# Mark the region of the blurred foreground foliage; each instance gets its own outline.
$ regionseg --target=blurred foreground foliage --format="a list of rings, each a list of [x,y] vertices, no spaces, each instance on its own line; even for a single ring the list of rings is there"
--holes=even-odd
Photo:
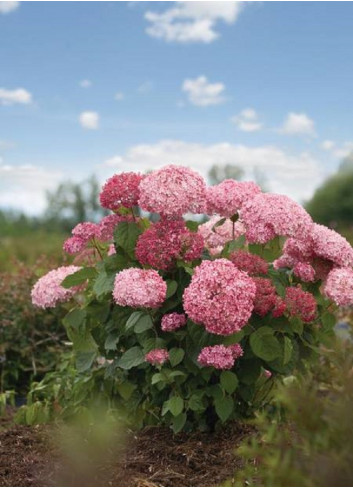
[[[0,392],[11,390],[15,391],[19,394],[25,394],[31,381],[41,379],[45,373],[55,368],[59,355],[63,350],[66,333],[61,323],[61,319],[66,313],[63,307],[59,307],[54,310],[44,310],[34,307],[31,303],[30,293],[32,286],[42,274],[47,272],[54,264],[43,258],[30,267],[21,263],[13,264],[14,269],[13,273],[5,272],[0,272]]]
[[[235,475],[235,486],[291,486],[351,486],[353,481],[353,347],[351,338],[343,342],[338,338],[331,348],[323,351],[319,362],[307,378],[288,378],[285,385],[279,389],[272,412],[259,414],[255,422],[258,433],[242,444],[238,454],[245,458],[244,469]]]

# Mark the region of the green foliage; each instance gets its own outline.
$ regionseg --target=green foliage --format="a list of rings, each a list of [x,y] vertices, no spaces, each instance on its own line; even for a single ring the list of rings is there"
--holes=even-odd
[[[42,310],[32,306],[30,296],[31,287],[38,278],[50,268],[50,264],[42,260],[37,262],[34,267],[27,267],[22,264],[17,264],[16,270],[11,273],[7,272],[0,273],[0,387],[0,391],[13,390],[21,394],[25,393],[31,380],[40,380],[45,373],[53,369],[61,352],[64,350],[65,330],[60,322],[66,311],[63,307],[52,310]]]
[[[353,353],[352,343],[343,344],[337,342],[332,344],[330,349],[322,352],[320,360],[315,366],[310,376],[298,378],[288,378],[286,384],[280,389],[275,398],[276,417],[272,409],[271,418],[264,413],[258,416],[255,425],[258,433],[243,443],[238,452],[244,459],[244,469],[236,472],[236,486],[294,487],[298,486],[325,487],[350,486],[353,478],[353,422],[351,414],[353,409],[353,379],[352,375]]]

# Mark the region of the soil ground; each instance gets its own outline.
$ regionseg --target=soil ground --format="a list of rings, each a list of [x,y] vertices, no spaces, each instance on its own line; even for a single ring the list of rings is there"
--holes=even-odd
[[[218,486],[232,479],[238,468],[242,466],[242,461],[235,453],[236,448],[244,437],[254,431],[246,425],[233,424],[219,432],[212,434],[199,433],[189,434],[182,433],[175,435],[167,428],[150,427],[128,436],[124,449],[117,452],[92,470],[87,466],[82,470],[73,468],[73,464],[67,461],[53,441],[53,429],[49,426],[24,426],[11,424],[11,413],[6,417],[1,419],[0,436],[0,486],[25,486],[29,487],[48,486],[114,486],[157,486],[169,487],[174,486]]]

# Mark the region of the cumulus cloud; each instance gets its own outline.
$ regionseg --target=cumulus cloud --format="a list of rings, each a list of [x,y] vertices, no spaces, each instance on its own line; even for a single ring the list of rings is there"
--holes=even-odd
[[[261,129],[263,124],[259,120],[257,112],[251,108],[247,108],[243,110],[237,115],[232,117],[231,121],[236,125],[239,130],[246,132],[253,132],[257,131]]]
[[[86,129],[94,130],[98,129],[99,125],[99,114],[96,112],[90,111],[86,111],[81,113],[79,117],[79,121],[82,127]]]
[[[209,83],[207,77],[202,75],[195,79],[185,79],[182,86],[182,90],[187,93],[189,101],[194,105],[201,106],[219,105],[225,101],[224,93],[225,89],[225,85],[219,82],[217,83]]]
[[[321,143],[321,148],[326,151],[329,151],[333,149],[335,145],[335,142],[331,140],[326,140]]]
[[[151,81],[145,81],[137,88],[137,92],[143,94],[147,93],[151,91],[153,86]]]
[[[92,81],[87,79],[86,79],[79,81],[79,85],[83,88],[88,88],[92,86]]]
[[[126,171],[127,167],[131,171],[144,171],[156,168],[171,163],[179,164],[191,167],[198,171],[206,177],[211,166],[215,164],[235,164],[244,169],[247,178],[251,178],[259,171],[265,175],[271,191],[286,194],[299,201],[310,197],[316,187],[322,180],[324,176],[317,161],[308,153],[300,153],[296,154],[288,153],[276,146],[261,146],[253,147],[225,142],[211,145],[192,143],[176,140],[163,140],[153,144],[145,144],[133,146],[124,154],[112,156],[104,164],[113,171]]]
[[[0,88],[0,105],[26,104],[32,103],[32,94],[23,88],[19,88],[11,90],[3,88]]]
[[[281,129],[280,127],[280,132],[287,134],[291,134],[295,135],[297,134],[313,136],[315,135],[314,121],[308,117],[305,113],[294,113],[292,112],[287,115],[286,121],[285,119],[284,123]]]
[[[346,157],[351,153],[353,152],[353,141],[347,141],[336,147],[333,150],[333,156],[334,156],[339,159],[342,159]]]
[[[114,98],[116,101],[120,101],[124,99],[124,93],[122,92],[116,92],[114,96]]]
[[[233,24],[237,19],[242,7],[242,2],[236,1],[193,1],[189,2],[185,1],[180,1],[174,3],[171,7],[161,13],[149,11],[145,13],[145,18],[150,24],[146,30],[147,34],[155,38],[164,40],[168,42],[190,43],[194,42],[209,43],[213,42],[219,37],[219,33],[216,29],[217,25],[222,22],[229,24]]]
[[[19,1],[0,1],[0,14],[7,14],[15,10],[19,7],[20,3]]]
[[[31,165],[23,165],[15,166],[2,163],[0,157],[0,207],[8,208],[20,209],[31,215],[37,214],[43,211],[45,207],[45,191],[56,187],[63,176],[58,172],[49,170]]]

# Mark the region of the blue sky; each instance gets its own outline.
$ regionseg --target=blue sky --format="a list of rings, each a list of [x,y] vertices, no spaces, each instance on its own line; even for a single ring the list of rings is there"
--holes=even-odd
[[[265,174],[271,191],[287,194],[300,201],[309,197],[320,182],[336,169],[341,159],[353,149],[353,4],[348,2],[37,2],[0,2],[0,206],[18,207],[34,214],[44,208],[44,189],[53,187],[64,178],[81,179],[93,173],[103,180],[117,171],[141,171],[173,162],[190,166],[205,174],[213,163],[234,163],[243,167],[249,179],[258,171]]]

